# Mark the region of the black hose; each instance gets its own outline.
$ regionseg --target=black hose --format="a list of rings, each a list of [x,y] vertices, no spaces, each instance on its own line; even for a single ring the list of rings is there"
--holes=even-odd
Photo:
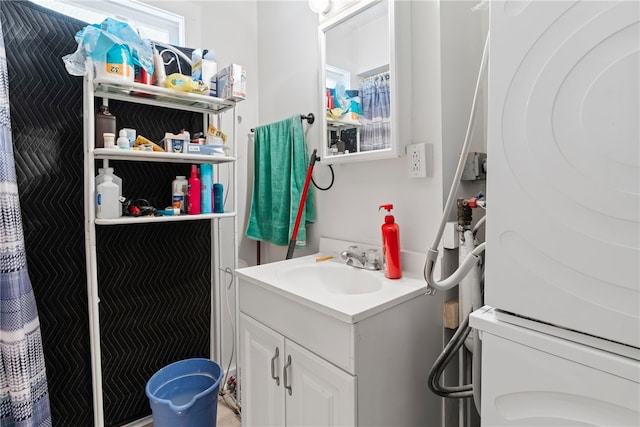
[[[313,184],[318,190],[323,191],[329,190],[332,186],[333,186],[335,177],[332,165],[328,164],[330,165],[326,165],[330,168],[331,172],[331,180],[330,184],[326,187],[323,188],[318,186],[312,177],[311,180]]]
[[[464,343],[472,328],[468,326],[469,320],[468,315],[459,327],[450,341],[448,342],[443,351],[438,357],[431,368],[428,379],[428,386],[434,393],[442,397],[449,398],[464,398],[473,397],[473,384],[457,386],[445,386],[440,384],[444,371],[459,349],[464,346]]]

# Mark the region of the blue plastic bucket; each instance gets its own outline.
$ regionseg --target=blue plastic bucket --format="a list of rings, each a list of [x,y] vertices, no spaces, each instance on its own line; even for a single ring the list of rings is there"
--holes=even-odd
[[[166,366],[155,373],[146,384],[145,391],[151,405],[154,427],[216,427],[217,401],[220,382],[223,375],[222,368],[216,363],[206,358],[193,358],[175,362]]]

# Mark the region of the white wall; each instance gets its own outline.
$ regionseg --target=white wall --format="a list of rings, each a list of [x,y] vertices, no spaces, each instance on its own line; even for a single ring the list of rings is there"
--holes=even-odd
[[[487,11],[472,12],[472,7],[479,3],[474,1],[463,1],[449,0],[442,3],[440,9],[443,22],[456,23],[455,25],[444,25],[441,30],[442,58],[442,106],[443,146],[448,147],[444,151],[443,164],[444,168],[443,185],[446,190],[442,197],[446,198],[453,179],[464,140],[480,63],[487,29],[483,26],[484,18],[488,17]],[[470,151],[486,152],[485,106],[486,98],[485,85],[481,85],[476,106],[476,120],[470,134]],[[484,188],[484,182],[475,183],[463,182],[458,193],[459,198],[472,196]],[[474,221],[484,213],[474,212]],[[482,79],[486,82],[487,68]],[[449,217],[455,220],[455,215]]]
[[[325,112],[320,110],[319,55],[317,37],[318,17],[309,9],[307,1],[262,1],[258,2],[258,61],[260,68],[258,73],[259,107],[260,124],[266,124],[283,119],[292,115],[312,113],[318,118]],[[287,248],[262,243],[262,262],[276,261],[285,259]],[[307,228],[307,247],[295,251],[295,256],[318,252],[319,235],[315,225]],[[313,126],[303,122],[309,148],[318,147],[318,142],[322,134],[318,120]],[[244,239],[242,246],[243,250],[255,248],[255,242]],[[318,209],[318,223],[323,222]],[[315,169],[326,168],[319,163]]]

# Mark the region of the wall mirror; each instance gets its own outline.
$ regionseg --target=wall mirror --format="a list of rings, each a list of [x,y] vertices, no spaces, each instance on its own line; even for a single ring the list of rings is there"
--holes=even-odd
[[[319,27],[319,36],[321,51],[321,87],[324,116],[325,135],[323,143],[324,161],[334,163],[396,157],[403,153],[404,145],[400,142],[403,129],[409,130],[409,124],[400,119],[398,109],[401,102],[410,107],[409,96],[405,93],[410,83],[410,74],[408,78],[402,76],[405,71],[410,73],[409,48],[408,40],[403,47],[400,42],[409,32],[409,2],[397,2],[393,0],[359,0],[324,18]],[[398,85],[400,80],[405,80],[406,84]]]

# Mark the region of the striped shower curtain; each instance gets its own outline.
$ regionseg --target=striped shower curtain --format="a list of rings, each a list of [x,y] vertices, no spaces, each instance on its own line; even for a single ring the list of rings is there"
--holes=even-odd
[[[7,66],[2,26],[0,22],[0,206],[2,222],[0,226],[0,427],[15,427],[52,426],[47,382],[39,321],[34,295],[28,274],[13,152],[11,131]]]
[[[367,151],[391,148],[390,111],[389,71],[365,79],[361,82],[360,91],[361,95],[362,109],[360,137],[360,151]]]

